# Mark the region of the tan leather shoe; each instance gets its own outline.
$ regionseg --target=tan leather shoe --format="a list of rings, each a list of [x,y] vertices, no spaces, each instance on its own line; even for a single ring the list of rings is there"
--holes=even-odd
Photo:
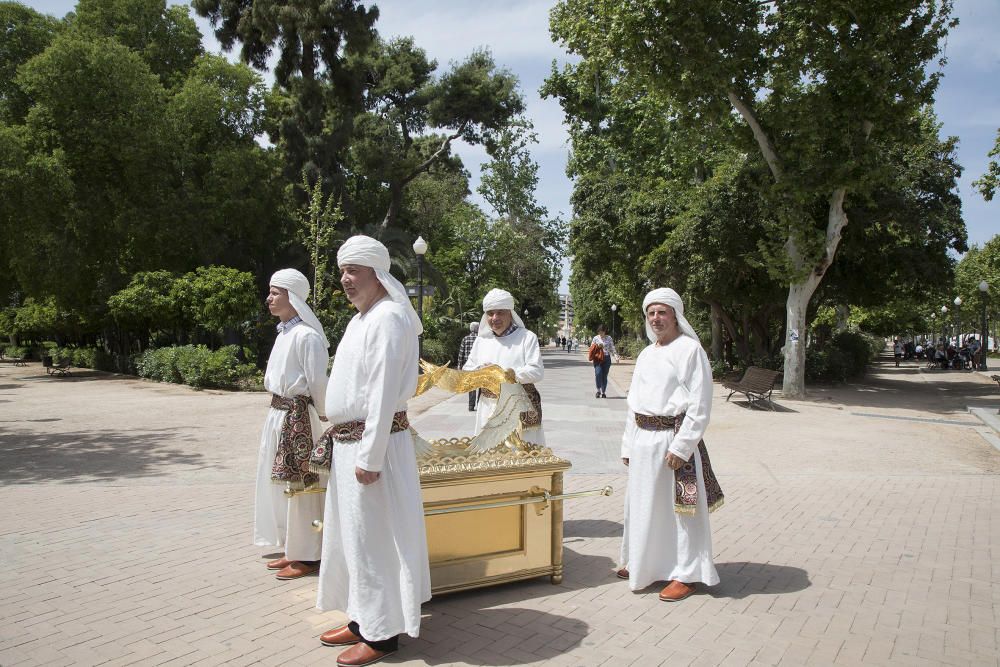
[[[629,579],[629,571],[625,568],[621,568],[615,572],[616,576],[621,579]]]
[[[276,578],[280,580],[290,580],[300,578],[316,572],[320,569],[318,564],[313,565],[304,563],[298,561],[294,561],[281,570],[276,574]]]
[[[337,659],[337,664],[341,667],[360,667],[373,664],[392,654],[393,651],[384,652],[379,651],[364,643],[358,643],[340,654]]]
[[[284,557],[281,558],[276,560],[270,561],[266,563],[266,568],[270,570],[279,570],[284,568],[294,562]]]
[[[320,640],[323,645],[330,646],[345,646],[359,643],[362,639],[350,630],[348,624],[326,632],[320,636]]]
[[[693,585],[674,580],[670,582],[667,586],[663,588],[659,595],[659,600],[672,602],[682,600],[691,595],[695,590]]]

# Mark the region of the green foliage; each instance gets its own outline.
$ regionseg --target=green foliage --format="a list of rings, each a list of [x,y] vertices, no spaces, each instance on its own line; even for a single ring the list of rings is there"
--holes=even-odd
[[[167,6],[165,0],[78,0],[71,27],[82,36],[93,38],[111,38],[140,55],[150,68],[167,86],[182,80],[196,57],[202,53],[201,35],[187,8],[179,5]]]
[[[615,343],[616,348],[622,357],[628,359],[636,359],[638,356],[649,344],[645,337],[639,338],[630,335],[617,340]]]
[[[4,357],[12,359],[21,359],[26,358],[29,353],[28,348],[21,346],[15,346],[11,345],[4,348]]]
[[[580,59],[551,74],[542,93],[560,98],[573,139],[574,207],[582,221],[570,236],[575,264],[604,267],[581,274],[573,286],[575,306],[588,317],[623,297],[634,304],[646,286],[636,268],[673,270],[674,248],[702,237],[714,270],[717,249],[722,249],[718,282],[707,286],[713,312],[722,317],[724,303],[714,291],[729,277],[764,271],[769,280],[753,282],[766,289],[775,284],[789,288],[786,329],[805,329],[806,306],[837,257],[842,234],[856,236],[856,247],[875,255],[897,243],[907,266],[891,275],[903,278],[929,257],[937,274],[947,275],[947,247],[964,250],[964,234],[954,201],[955,168],[947,145],[940,147],[921,134],[921,110],[932,102],[940,74],[928,65],[938,57],[952,21],[950,2],[869,3],[860,9],[810,1],[721,3],[677,0],[667,10],[656,0],[623,3],[585,0],[563,0],[551,11],[552,36]],[[767,353],[781,344],[771,320],[774,303],[758,297],[749,318],[750,329],[758,329],[754,354]],[[700,214],[698,205],[714,199],[730,205],[717,212],[727,228],[744,214],[750,235],[696,235],[689,232],[714,222]],[[749,186],[701,188],[723,161],[745,156]],[[785,377],[786,391],[802,392],[800,346],[785,346],[790,366]],[[851,270],[841,277],[862,289],[872,274]],[[645,254],[667,237],[666,247],[645,265]],[[635,229],[643,210],[645,204],[651,224]],[[625,310],[626,322],[639,324],[638,312]],[[687,230],[666,236],[670,227],[687,222]],[[896,268],[879,257],[881,276]],[[695,261],[682,278],[697,273],[704,264]],[[726,325],[735,341],[750,336]],[[585,303],[591,298],[602,301],[597,309]],[[580,254],[603,244],[604,250]]]
[[[172,296],[181,307],[190,321],[209,332],[221,335],[225,329],[243,330],[254,317],[260,307],[252,274],[228,267],[211,266],[201,267],[177,280],[173,286]]]
[[[236,346],[227,346],[213,352],[204,346],[187,346],[151,349],[142,354],[137,363],[137,370],[140,376],[158,381],[185,384],[197,388],[240,388],[247,385],[257,384],[259,372],[254,365],[240,363],[238,355],[240,349]]]
[[[1000,184],[1000,130],[998,130],[996,142],[987,157],[992,158],[988,164],[986,173],[973,182],[973,186],[977,189],[986,201],[992,201],[997,189]]]
[[[446,341],[424,338],[422,345],[422,358],[436,365],[442,365],[450,361],[453,367],[456,361],[457,345],[449,345],[450,341]]]
[[[149,332],[155,329],[167,329],[179,323],[181,316],[181,308],[175,290],[176,277],[169,271],[137,272],[126,287],[111,296],[108,301],[109,314],[122,326],[133,331],[142,331]]]
[[[22,121],[31,105],[31,99],[18,85],[15,79],[18,68],[43,51],[51,42],[60,29],[59,21],[53,17],[41,14],[18,2],[5,2],[0,2],[0,32],[5,36],[0,43],[0,122],[17,123]]]
[[[862,376],[884,346],[884,342],[881,338],[858,332],[845,331],[834,336],[829,345],[821,349],[811,348],[806,352],[806,377],[808,381],[835,383],[842,383]]]

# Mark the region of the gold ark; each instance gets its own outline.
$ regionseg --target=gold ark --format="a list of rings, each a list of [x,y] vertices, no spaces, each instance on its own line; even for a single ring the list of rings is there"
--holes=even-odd
[[[611,494],[611,487],[564,495],[563,474],[572,465],[547,448],[523,440],[517,421],[521,408],[531,409],[523,390],[507,378],[503,384],[485,372],[458,373],[425,364],[420,393],[432,384],[460,393],[478,385],[501,390],[497,409],[480,436],[421,441],[417,460],[421,480],[433,594],[440,594],[544,576],[556,584],[562,580],[563,502],[567,498]]]

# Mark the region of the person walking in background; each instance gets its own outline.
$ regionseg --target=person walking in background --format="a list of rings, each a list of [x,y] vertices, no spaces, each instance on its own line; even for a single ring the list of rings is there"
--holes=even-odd
[[[457,368],[462,369],[470,354],[473,346],[478,336],[479,326],[479,322],[474,322],[469,324],[470,333],[463,338],[460,344],[458,355]],[[475,411],[476,409],[478,390],[473,390],[468,393],[468,398],[469,402],[468,407],[469,411]]]
[[[893,352],[894,355],[895,367],[899,367],[901,359],[903,355],[903,347],[899,339],[897,337],[894,341]]]
[[[588,358],[594,364],[596,389],[595,398],[606,398],[606,390],[609,372],[612,361],[612,356],[619,357],[612,338],[608,335],[606,326],[602,324],[597,327],[597,333],[592,340]]]

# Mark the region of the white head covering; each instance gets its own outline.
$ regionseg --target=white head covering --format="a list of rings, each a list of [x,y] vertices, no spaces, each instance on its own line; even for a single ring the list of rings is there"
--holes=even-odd
[[[483,337],[494,337],[495,335],[488,323],[486,313],[487,311],[496,310],[511,310],[513,322],[519,327],[524,328],[524,323],[516,311],[515,302],[513,297],[509,292],[499,289],[492,289],[486,295],[483,300],[483,310],[484,314],[480,321],[478,336]]]
[[[644,315],[649,305],[654,303],[667,305],[674,310],[679,328],[682,334],[689,336],[699,342],[697,334],[683,315],[684,307],[680,297],[675,291],[669,288],[657,288],[648,293],[643,300],[642,308]],[[654,344],[657,339],[647,321],[645,326],[648,340]]]
[[[415,335],[422,334],[423,328],[403,285],[389,273],[390,259],[388,249],[381,243],[375,239],[364,235],[356,235],[346,240],[339,249],[337,255],[337,261],[339,267],[349,264],[369,267],[374,269],[377,279],[385,289],[390,299],[404,308]]]
[[[310,290],[308,279],[300,271],[293,269],[282,269],[273,274],[268,285],[282,288],[287,290],[290,303],[305,324],[317,331],[323,339],[325,347],[329,348],[329,342],[321,324],[311,308],[306,303]]]

